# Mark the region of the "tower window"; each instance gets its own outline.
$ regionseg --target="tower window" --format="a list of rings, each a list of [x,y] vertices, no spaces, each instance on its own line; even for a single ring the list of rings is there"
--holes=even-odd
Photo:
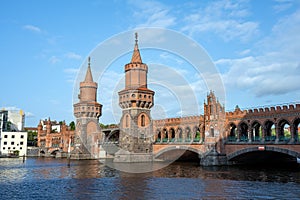
[[[144,127],[145,125],[145,115],[141,115],[141,126]]]
[[[126,115],[125,120],[125,127],[129,127],[129,117],[130,116]]]

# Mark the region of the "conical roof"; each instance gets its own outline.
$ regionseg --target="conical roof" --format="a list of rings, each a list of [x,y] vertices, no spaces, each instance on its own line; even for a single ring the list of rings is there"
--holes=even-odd
[[[91,71],[90,62],[90,56],[88,59],[88,66],[85,78],[84,82],[94,82],[93,79]]]
[[[131,61],[131,63],[142,63],[142,61],[139,50],[138,45],[138,35],[139,34],[135,33],[135,45]]]

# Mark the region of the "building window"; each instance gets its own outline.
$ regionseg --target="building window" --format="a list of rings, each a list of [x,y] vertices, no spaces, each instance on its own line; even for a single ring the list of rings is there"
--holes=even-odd
[[[5,140],[4,145],[7,145],[7,142]]]
[[[8,147],[8,150],[10,150],[10,147]]]
[[[8,135],[4,135],[4,138],[8,138]]]
[[[20,147],[20,150],[22,150],[22,147]]]
[[[14,145],[14,142],[11,142],[11,145]]]
[[[3,150],[5,150],[5,147],[3,147]]]
[[[145,125],[145,115],[141,115],[141,126],[144,127]]]
[[[23,145],[23,142],[20,142],[20,145]]]
[[[15,149],[15,147],[12,148]]]
[[[15,134],[14,136],[13,134],[11,138],[15,138]]]
[[[21,135],[21,139],[25,138],[24,137],[24,135]]]

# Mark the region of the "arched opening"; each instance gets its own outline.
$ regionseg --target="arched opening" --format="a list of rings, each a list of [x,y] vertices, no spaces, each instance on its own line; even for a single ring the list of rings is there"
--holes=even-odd
[[[169,133],[170,134],[169,137],[169,141],[171,142],[175,142],[175,132],[174,128],[170,128]]]
[[[283,119],[279,121],[278,126],[278,141],[283,142],[288,142],[290,140],[291,136],[290,128],[290,124],[287,120]]]
[[[230,161],[236,163],[234,164],[257,165],[269,165],[273,167],[285,165],[286,166],[291,166],[291,164],[297,165],[296,157],[288,153],[283,153],[282,151],[278,150],[265,150],[261,151],[256,148],[257,149],[251,148],[253,149],[245,149],[241,150],[238,152],[236,152],[234,156],[230,155],[228,156],[229,160]]]
[[[194,137],[193,138],[193,142],[200,142],[201,135],[200,134],[200,128],[197,126],[196,125],[193,129],[193,133]]]
[[[156,142],[161,142],[161,133],[160,129],[157,129],[156,131],[157,139],[156,137]]]
[[[237,128],[235,124],[233,123],[231,123],[230,126],[230,131],[228,139],[228,141],[232,142],[236,141],[237,137]]]
[[[186,127],[185,129],[185,133],[186,137],[185,138],[185,142],[191,142],[191,131],[190,127]]]
[[[183,132],[181,127],[180,126],[177,130],[177,136],[178,134],[177,142],[182,142],[183,140]]]
[[[300,138],[300,118],[296,118],[294,121],[292,127],[293,125],[293,133],[292,133],[294,137],[295,142],[299,142]]]
[[[242,122],[239,126],[240,134],[239,132],[240,136],[240,141],[248,141],[248,125],[244,122]]]
[[[252,135],[251,136],[253,141],[260,141],[262,137],[262,131],[261,124],[258,122],[256,121],[252,123],[252,127],[251,132]]]
[[[166,151],[165,151],[157,156],[156,158],[162,160],[170,162],[194,162],[198,164],[200,163],[200,161],[199,154],[194,151],[186,149],[171,149]]]
[[[275,126],[274,122],[273,122],[269,120],[265,122],[265,141],[275,141],[276,139],[276,133]]]
[[[45,151],[43,150],[40,151],[40,156],[45,156]]]
[[[120,134],[119,130],[114,130],[110,132],[106,139],[107,142],[116,143],[119,141],[119,132]]]
[[[129,116],[127,114],[125,117],[125,127],[128,128],[129,126]]]
[[[162,142],[168,142],[168,132],[166,128],[163,129],[162,138]]]
[[[59,151],[60,150],[56,150],[52,151],[50,155],[54,157],[56,156],[56,155]]]
[[[141,127],[145,127],[145,115],[143,113],[141,116]]]

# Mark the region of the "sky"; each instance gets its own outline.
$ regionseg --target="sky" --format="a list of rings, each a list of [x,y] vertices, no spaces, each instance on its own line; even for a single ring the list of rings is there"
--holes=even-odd
[[[43,0],[0,0],[0,67],[1,71],[0,98],[0,108],[13,110],[22,109],[26,116],[25,126],[37,126],[40,119],[45,119],[49,117],[53,120],[70,122],[74,120],[73,107],[78,91],[76,84],[82,77],[79,72],[85,69],[87,57],[94,52],[100,44],[125,32],[133,31],[138,28],[156,27],[174,31],[194,41],[202,47],[215,65],[224,85],[226,98],[222,100],[227,110],[233,110],[237,104],[241,108],[248,108],[299,102],[300,92],[300,0],[279,0],[249,1],[245,0],[229,1],[222,0],[214,1],[150,1],[116,0],[112,1],[92,0],[87,1],[83,0]],[[208,90],[203,79],[184,58],[162,50],[141,49],[142,60],[149,66],[149,76],[152,81],[148,88],[155,90],[155,106],[153,110],[154,118],[173,117],[182,115],[177,105],[181,103],[191,104],[184,99],[177,101],[179,85],[188,84],[195,96],[199,107],[192,112],[183,115],[193,115],[202,114],[203,110],[202,106]],[[106,74],[95,80],[98,84],[98,101],[104,106],[100,122],[105,124],[118,123],[120,112],[116,96],[118,90],[123,88],[124,74],[124,65],[130,62],[131,52],[119,56],[107,67]],[[101,56],[91,59],[92,72],[96,74],[98,67],[93,66],[93,59],[97,65],[101,65]],[[126,43],[126,48],[133,49],[134,35]],[[158,85],[157,81],[165,78],[172,81]],[[143,34],[138,37],[143,47]],[[154,42],[159,43],[159,38],[152,38]],[[112,110],[118,114],[113,117]],[[175,40],[173,45],[179,44]]]

